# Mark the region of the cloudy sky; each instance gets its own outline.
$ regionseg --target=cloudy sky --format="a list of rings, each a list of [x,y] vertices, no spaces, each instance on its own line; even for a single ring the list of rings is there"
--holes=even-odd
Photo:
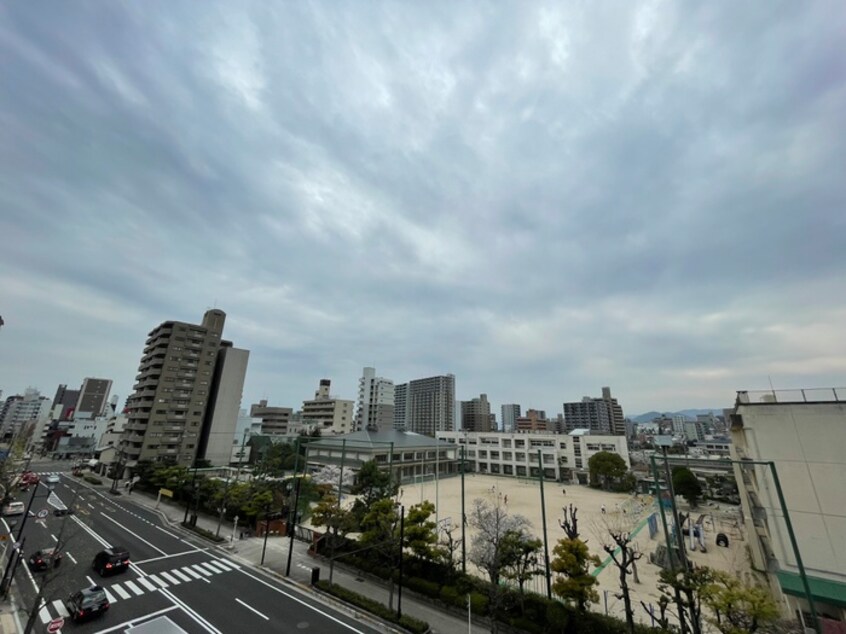
[[[121,400],[129,393],[147,331],[165,319],[196,321],[214,305],[228,313],[225,337],[251,350],[243,403],[265,397],[275,404],[297,407],[325,376],[340,396],[352,399],[364,364],[397,381],[454,372],[458,399],[486,393],[495,405],[510,401],[559,413],[562,404],[610,385],[627,412],[730,406],[736,389],[791,387],[846,385],[846,13],[841,2],[466,2],[168,2],[17,2],[0,5],[0,298],[0,387],[6,396],[33,384],[52,397],[58,383],[79,384],[84,376],[112,377]]]

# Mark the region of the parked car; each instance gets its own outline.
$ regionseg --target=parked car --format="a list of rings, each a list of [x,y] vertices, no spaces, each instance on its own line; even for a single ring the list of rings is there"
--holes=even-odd
[[[36,551],[30,556],[28,561],[31,569],[35,571],[43,571],[60,565],[63,557],[62,553],[56,549],[49,548]]]
[[[116,574],[127,570],[130,562],[130,552],[125,548],[116,546],[112,548],[101,551],[96,555],[92,563],[92,568],[98,572],[100,576],[105,576],[111,574]]]
[[[45,483],[49,485],[54,485],[59,484],[60,480],[60,476],[56,474],[49,474],[51,475],[47,475],[45,479]]]
[[[59,516],[72,515],[75,513],[73,509],[65,507],[67,508],[56,508],[53,512],[54,516]]]
[[[21,515],[25,513],[25,506],[23,502],[16,501],[12,501],[7,504],[3,509],[3,516],[8,516]]]
[[[105,613],[110,606],[107,596],[103,588],[95,585],[78,591],[72,594],[66,599],[65,604],[71,619],[76,622]]]
[[[31,471],[25,471],[21,476],[20,482],[21,486],[29,486],[35,484],[39,481],[38,475]]]

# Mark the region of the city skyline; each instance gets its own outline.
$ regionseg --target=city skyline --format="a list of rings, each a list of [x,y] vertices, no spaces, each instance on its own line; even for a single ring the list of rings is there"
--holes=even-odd
[[[331,4],[243,7],[229,2],[204,12],[165,3],[99,6],[11,4],[0,11],[0,66],[11,89],[0,93],[3,135],[0,198],[0,388],[8,396],[36,385],[45,395],[88,376],[113,379],[112,394],[129,397],[146,333],[165,319],[186,321],[215,306],[227,312],[227,336],[251,352],[242,405],[261,401],[297,409],[321,378],[330,378],[339,397],[355,400],[362,367],[373,367],[396,384],[449,373],[456,376],[456,399],[489,394],[493,413],[505,402],[551,412],[609,385],[626,413],[729,407],[737,390],[843,385],[846,374],[846,250],[842,250],[846,129],[839,5],[823,1],[783,6],[716,4],[681,8],[636,2],[612,9],[530,3],[426,6]]]

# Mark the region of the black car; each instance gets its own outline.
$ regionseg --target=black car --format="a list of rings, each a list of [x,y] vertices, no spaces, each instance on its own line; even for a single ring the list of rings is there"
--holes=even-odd
[[[29,557],[28,562],[31,569],[35,571],[43,571],[60,565],[63,555],[59,550],[51,549],[43,549],[36,551]]]
[[[65,603],[71,619],[76,622],[91,617],[103,614],[109,609],[110,604],[103,588],[99,586],[91,586],[91,587],[78,591],[69,596]]]
[[[53,512],[54,516],[59,516],[72,515],[74,514],[74,510],[70,508],[56,508]]]
[[[98,552],[92,563],[92,568],[98,572],[102,576],[123,572],[128,569],[130,561],[130,555],[128,549],[121,547],[115,547]]]

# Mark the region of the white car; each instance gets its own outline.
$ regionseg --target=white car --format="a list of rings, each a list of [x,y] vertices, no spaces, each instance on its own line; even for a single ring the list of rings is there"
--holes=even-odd
[[[50,474],[45,477],[45,484],[52,485],[58,484],[60,481],[60,476],[56,474]]]
[[[3,509],[3,516],[9,516],[20,515],[24,514],[25,510],[25,506],[23,502],[14,501],[8,503]]]

